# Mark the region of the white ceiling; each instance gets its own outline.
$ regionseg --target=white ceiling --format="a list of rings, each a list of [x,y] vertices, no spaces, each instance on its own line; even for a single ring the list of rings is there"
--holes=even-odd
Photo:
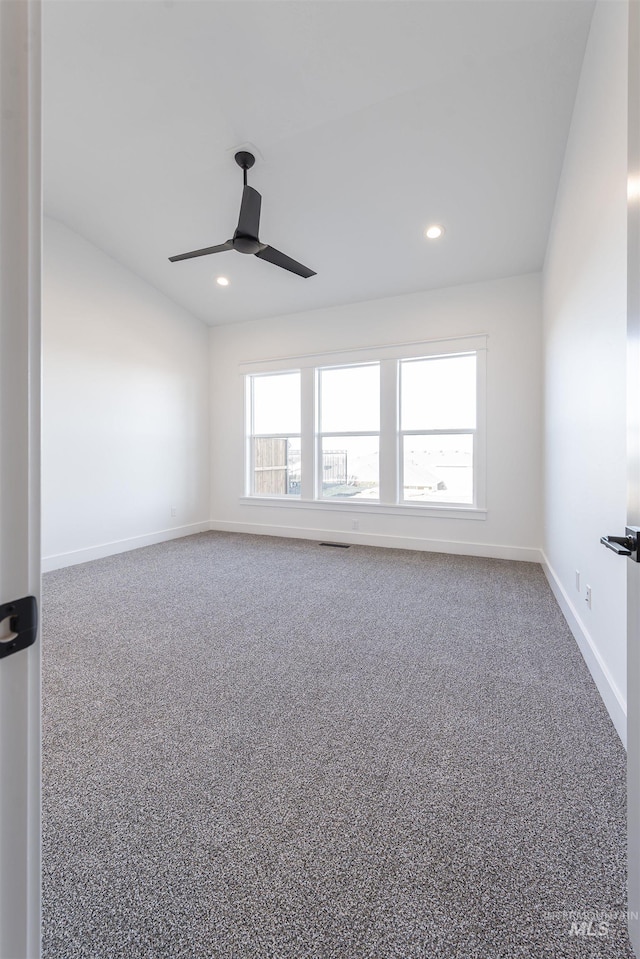
[[[593,0],[255,0],[141,0],[48,0],[44,9],[44,211],[68,225],[212,326],[539,270],[542,263],[583,53],[593,8]],[[168,256],[226,241],[236,227],[243,177],[232,156],[236,148],[250,141],[262,153],[248,179],[263,196],[260,238],[318,272],[307,280],[235,251],[170,264]],[[424,226],[435,221],[445,225],[445,236],[436,242],[423,239]],[[214,283],[220,273],[231,279],[224,290]]]

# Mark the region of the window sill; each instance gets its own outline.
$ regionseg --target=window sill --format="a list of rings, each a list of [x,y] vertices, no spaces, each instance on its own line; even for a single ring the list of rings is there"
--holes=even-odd
[[[331,500],[333,501],[313,500],[281,496],[243,496],[239,501],[241,505],[254,506],[335,511],[348,510],[374,514],[422,516],[432,518],[466,519],[471,520],[487,520],[487,509],[468,506],[393,504]]]

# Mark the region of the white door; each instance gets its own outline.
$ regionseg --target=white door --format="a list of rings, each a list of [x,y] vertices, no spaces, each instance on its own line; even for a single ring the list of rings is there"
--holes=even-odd
[[[0,0],[0,605],[2,609],[0,648],[6,654],[16,629],[19,648],[27,618],[22,608],[17,618],[7,614],[7,603],[34,595],[39,603],[40,563],[39,492],[40,358],[40,242],[41,228],[40,143],[40,0]],[[0,657],[0,959],[36,959],[40,954],[40,639],[31,646]]]
[[[637,0],[630,2],[629,62],[629,171],[628,238],[628,500],[627,525],[640,527],[640,6]],[[640,563],[627,560],[628,612],[627,693],[628,807],[629,931],[636,955],[640,956],[640,661]]]

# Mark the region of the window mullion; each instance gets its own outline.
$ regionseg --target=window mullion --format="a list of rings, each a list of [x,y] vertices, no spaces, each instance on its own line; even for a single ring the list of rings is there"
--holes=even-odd
[[[340,439],[339,438],[347,437],[345,438],[353,437],[379,437],[379,431],[339,431],[317,432],[320,439],[327,437]]]
[[[254,474],[253,467],[253,376],[246,376],[244,386],[244,407],[245,429],[245,467],[244,486],[246,495],[252,495],[254,492],[253,479]]]
[[[419,436],[442,435],[446,436],[453,435],[473,435],[477,432],[475,428],[460,428],[458,429],[418,429],[401,431],[402,436]]]
[[[473,441],[474,445],[474,507],[486,507],[486,367],[487,359],[486,350],[477,352],[476,363],[476,405],[477,409],[476,428]]]
[[[314,499],[315,477],[315,411],[314,407],[315,395],[315,370],[311,367],[301,369],[301,498],[306,499]]]
[[[398,503],[398,415],[398,378],[399,362],[394,359],[382,359],[380,365],[380,433],[379,466],[380,502],[391,504]]]

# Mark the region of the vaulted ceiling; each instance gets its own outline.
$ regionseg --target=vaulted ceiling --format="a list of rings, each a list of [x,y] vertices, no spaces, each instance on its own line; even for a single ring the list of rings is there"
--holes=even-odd
[[[593,8],[593,0],[339,0],[91,0],[48,0],[44,6],[44,212],[68,225],[208,324],[230,323],[539,270],[542,264],[581,64]],[[305,280],[256,258],[229,252],[170,264],[168,256],[225,241],[236,229],[243,177],[232,156],[248,143],[259,152],[248,182],[262,194],[261,239],[315,269],[318,275]],[[426,241],[422,231],[435,221],[447,231],[439,241]],[[214,283],[219,274],[230,278],[226,289]]]

